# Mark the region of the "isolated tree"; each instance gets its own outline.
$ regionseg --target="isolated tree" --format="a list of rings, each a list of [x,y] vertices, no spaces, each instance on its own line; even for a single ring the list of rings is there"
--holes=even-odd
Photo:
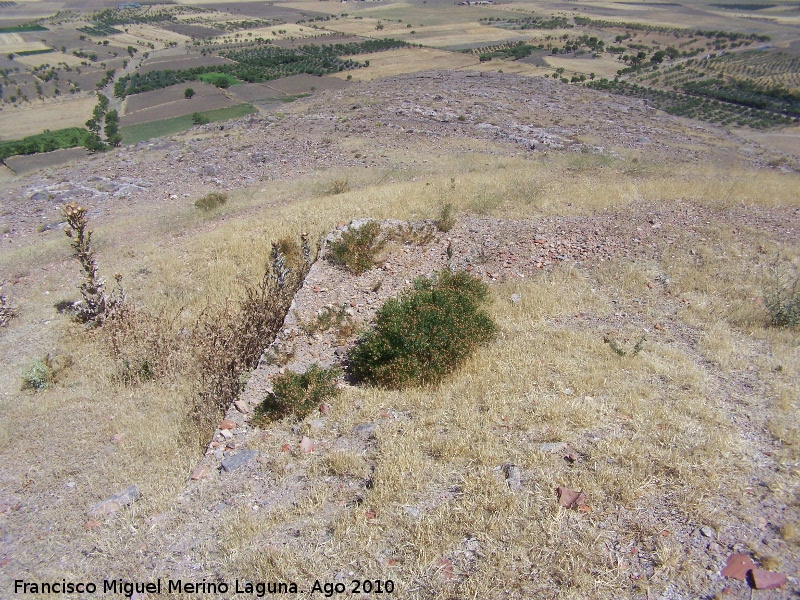
[[[191,88],[187,88],[184,93],[184,95],[186,99],[190,99],[195,95],[195,91]]]

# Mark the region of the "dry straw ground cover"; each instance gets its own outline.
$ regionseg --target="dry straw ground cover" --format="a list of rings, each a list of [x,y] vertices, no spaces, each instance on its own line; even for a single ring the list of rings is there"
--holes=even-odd
[[[729,550],[742,549],[775,568],[795,572],[798,545],[790,524],[798,518],[797,332],[769,329],[760,303],[764,271],[777,252],[796,260],[800,250],[785,234],[796,211],[795,176],[766,173],[730,173],[628,163],[628,173],[577,158],[532,164],[512,161],[467,173],[471,158],[440,166],[452,170],[423,187],[413,181],[377,185],[350,173],[350,191],[329,197],[330,175],[273,184],[268,192],[234,192],[226,205],[207,215],[177,204],[131,207],[97,225],[100,268],[123,271],[131,299],[157,313],[186,318],[231,296],[242,278],[255,279],[267,260],[266,240],[320,230],[366,213],[378,217],[434,216],[444,200],[460,211],[509,218],[619,210],[641,228],[658,225],[658,207],[677,201],[692,202],[701,218],[693,230],[673,231],[654,249],[588,268],[563,265],[530,278],[492,285],[492,316],[499,326],[498,338],[439,387],[398,392],[346,386],[320,430],[299,424],[320,443],[315,453],[281,452],[282,443],[297,443],[289,422],[268,428],[255,446],[261,457],[254,469],[185,486],[198,457],[193,426],[185,411],[194,385],[177,371],[163,379],[125,384],[100,335],[89,335],[59,317],[34,344],[25,343],[30,323],[53,318],[50,301],[71,297],[76,275],[64,267],[66,239],[49,249],[54,262],[42,257],[41,279],[27,283],[19,318],[3,331],[0,344],[19,347],[2,377],[9,394],[3,402],[3,498],[11,570],[29,578],[57,578],[71,573],[139,579],[158,576],[312,582],[352,571],[357,578],[391,578],[403,598],[466,597],[641,597],[674,588],[689,594],[723,587],[717,574]],[[51,390],[20,393],[16,375],[49,351],[75,361]],[[133,481],[141,488],[143,500],[108,520],[86,519],[85,508]],[[591,512],[571,511],[557,506],[555,485],[584,490]],[[334,439],[361,423],[376,423],[375,435],[361,446],[336,448]],[[19,253],[3,257],[4,274],[37,264]],[[629,353],[620,357],[603,339],[608,336]],[[564,442],[564,453],[546,451],[544,444]],[[624,208],[635,201],[649,204],[648,212]],[[20,455],[11,441],[23,439],[29,452]],[[42,556],[68,556],[66,563],[38,560]],[[698,533],[700,526],[713,528],[712,541]],[[637,354],[630,352],[642,335],[647,339]]]
[[[11,140],[41,133],[45,129],[55,130],[68,127],[83,127],[87,119],[91,117],[92,111],[97,102],[95,94],[81,97],[41,103],[31,107],[17,108],[4,108],[0,113],[0,138]]]

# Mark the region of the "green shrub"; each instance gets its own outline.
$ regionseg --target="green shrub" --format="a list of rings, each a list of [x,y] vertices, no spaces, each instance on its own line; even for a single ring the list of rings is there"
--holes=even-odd
[[[54,361],[49,354],[42,359],[38,359],[34,360],[30,367],[22,373],[22,378],[23,382],[22,389],[25,390],[30,389],[36,391],[46,390],[54,385],[63,371],[72,365],[72,359],[68,355],[60,360]]]
[[[371,221],[356,229],[349,229],[342,234],[341,240],[331,242],[330,253],[331,260],[336,264],[344,266],[354,274],[360,275],[374,266],[377,256],[385,245],[385,241],[379,239],[381,228],[377,222]]]
[[[438,229],[442,232],[449,232],[456,225],[456,217],[454,208],[451,203],[447,203],[442,208],[438,219],[436,223]]]
[[[254,420],[255,425],[264,425],[270,421],[293,415],[298,419],[302,419],[323,403],[335,396],[338,392],[336,380],[341,373],[337,368],[324,369],[315,363],[309,367],[304,373],[300,374],[289,371],[275,378],[273,385],[273,392],[268,395],[257,408]]]
[[[794,327],[800,324],[800,272],[797,267],[787,261],[781,262],[776,261],[772,266],[768,274],[764,292],[764,304],[769,314],[771,326],[779,327]]]
[[[420,278],[415,281],[414,288],[399,299],[390,299],[378,310],[374,328],[364,336],[350,353],[350,369],[355,378],[370,384],[396,389],[417,385],[438,383],[466,361],[478,346],[490,342],[496,331],[496,326],[489,315],[481,308],[488,298],[488,285],[465,272],[452,273],[444,271],[432,280]]]
[[[194,125],[203,125],[209,123],[210,119],[206,116],[198,112],[192,113],[192,121]]]
[[[195,207],[208,211],[212,210],[221,206],[227,202],[228,197],[226,193],[212,192],[198,199],[195,203]]]

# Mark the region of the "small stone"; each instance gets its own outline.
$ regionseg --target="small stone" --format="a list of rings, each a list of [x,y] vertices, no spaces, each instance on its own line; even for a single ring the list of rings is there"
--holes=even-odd
[[[519,293],[515,293],[511,295],[511,300],[512,304],[516,304],[521,301],[521,296]]]
[[[224,429],[220,430],[220,433],[224,439],[228,440],[232,439],[233,435],[229,429]]]
[[[88,513],[89,516],[103,516],[114,512],[125,506],[130,505],[140,497],[138,489],[134,484],[115,494],[103,501],[95,505]]]
[[[413,518],[417,518],[419,515],[419,509],[415,507],[410,507],[404,506],[403,509],[409,516]]]
[[[542,443],[539,448],[541,452],[559,452],[568,448],[566,442],[552,442],[550,443]]]
[[[236,454],[228,457],[223,460],[221,465],[223,470],[227,472],[231,472],[246,464],[256,456],[257,452],[254,450],[243,450]]]
[[[250,410],[249,406],[243,401],[235,401],[234,406],[240,413],[245,414],[249,414]]]
[[[312,420],[309,424],[312,429],[320,430],[324,428],[325,424],[325,420],[323,419],[314,419],[316,420]]]
[[[214,457],[218,460],[222,460],[224,456],[224,451],[222,447],[220,446],[215,449],[213,455],[214,453]]]
[[[705,537],[712,539],[714,538],[715,534],[714,530],[710,527],[706,526],[700,528],[700,533]]]
[[[502,466],[503,472],[510,490],[513,492],[518,492],[521,488],[521,469],[512,463],[507,463]]]
[[[308,453],[312,452],[316,449],[316,445],[314,443],[309,437],[303,436],[299,446],[302,453]]]
[[[208,465],[201,465],[194,470],[191,476],[191,480],[197,481],[205,477],[208,473],[210,469],[209,469]]]
[[[235,429],[237,425],[236,424],[235,422],[225,419],[220,423],[219,428],[221,430],[228,430]]]
[[[372,437],[375,432],[375,425],[370,423],[366,423],[358,425],[354,428],[356,433],[365,437]]]

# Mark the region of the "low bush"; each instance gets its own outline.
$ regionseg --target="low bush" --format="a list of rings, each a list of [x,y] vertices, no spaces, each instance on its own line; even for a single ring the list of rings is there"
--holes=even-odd
[[[454,208],[451,203],[447,203],[442,208],[438,219],[436,223],[437,227],[440,231],[445,233],[450,231],[456,225],[456,217]]]
[[[481,308],[488,298],[488,285],[465,272],[452,273],[445,270],[432,279],[418,278],[413,288],[399,299],[389,299],[377,312],[374,328],[363,337],[350,353],[350,370],[355,379],[371,384],[394,389],[427,384],[437,384],[465,362],[478,346],[489,342],[496,334],[496,326],[489,315]]]
[[[302,419],[326,401],[334,397],[338,392],[336,380],[341,374],[339,370],[335,368],[324,369],[315,363],[302,374],[289,371],[275,378],[273,385],[273,392],[269,394],[257,408],[253,422],[258,425],[263,425],[271,421],[292,415],[298,419]]]
[[[425,224],[417,225],[409,223],[405,225],[401,224],[388,233],[388,238],[406,245],[411,245],[424,246],[435,239],[435,233],[432,226]]]
[[[207,211],[215,209],[223,205],[227,202],[228,197],[226,193],[212,192],[200,198],[195,203],[195,207]]]
[[[776,261],[769,270],[764,291],[764,304],[769,314],[770,325],[778,327],[794,327],[800,324],[800,271],[798,267],[787,261]]]
[[[348,192],[350,188],[349,187],[349,182],[345,177],[340,179],[336,179],[331,182],[331,186],[328,193],[332,195],[336,195]]]
[[[0,293],[0,327],[6,326],[16,315],[16,311],[10,304],[8,300],[6,295]]]
[[[378,255],[385,245],[385,240],[380,240],[381,228],[378,222],[370,221],[355,229],[351,228],[344,232],[340,240],[332,242],[330,246],[330,257],[334,264],[344,266],[353,273],[359,275],[365,272],[374,266]]]

